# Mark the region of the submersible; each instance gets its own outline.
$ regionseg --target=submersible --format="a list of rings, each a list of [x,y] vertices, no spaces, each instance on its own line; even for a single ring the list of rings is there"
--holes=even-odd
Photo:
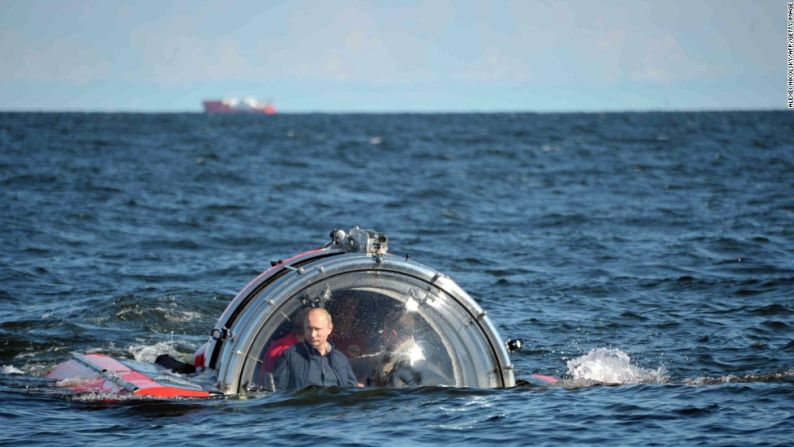
[[[239,394],[254,391],[273,391],[272,369],[266,360],[272,348],[296,332],[306,309],[322,306],[332,314],[334,327],[328,341],[347,355],[360,384],[372,386],[435,386],[493,388],[513,387],[516,382],[508,351],[521,344],[502,340],[485,312],[474,299],[449,277],[408,257],[389,254],[386,234],[354,227],[346,231],[331,231],[331,241],[323,247],[272,263],[271,267],[249,282],[232,300],[210,332],[210,339],[196,352],[193,365],[176,365],[158,362],[177,370],[196,372],[192,374],[176,374],[164,367],[114,359],[101,354],[79,355],[58,366],[49,376],[77,392],[98,392],[160,397],[197,398]],[[205,384],[210,376],[211,387],[192,379],[200,376]]]

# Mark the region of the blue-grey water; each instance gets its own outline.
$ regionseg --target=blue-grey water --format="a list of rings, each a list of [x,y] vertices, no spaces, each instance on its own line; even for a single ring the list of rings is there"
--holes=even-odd
[[[219,117],[194,114],[0,114],[0,444],[7,445],[327,445],[493,444],[498,445],[792,445],[794,431],[794,119],[784,112],[718,113],[297,115]],[[55,391],[43,375],[73,352],[95,351],[146,361],[163,352],[189,359],[236,292],[274,260],[323,245],[331,228],[357,225],[388,233],[392,250],[447,273],[482,304],[503,337],[523,337],[527,347],[512,356],[519,378],[538,372],[564,378],[562,385],[488,390],[443,388],[316,390],[201,402],[109,402],[68,398]],[[582,379],[583,370],[606,376],[603,382]]]

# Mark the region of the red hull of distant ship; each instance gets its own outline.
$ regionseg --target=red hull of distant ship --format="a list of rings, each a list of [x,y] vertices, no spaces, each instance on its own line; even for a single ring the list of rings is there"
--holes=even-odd
[[[271,103],[263,106],[250,106],[232,105],[222,100],[205,100],[203,103],[205,113],[212,114],[261,114],[272,115],[276,113],[276,109]]]

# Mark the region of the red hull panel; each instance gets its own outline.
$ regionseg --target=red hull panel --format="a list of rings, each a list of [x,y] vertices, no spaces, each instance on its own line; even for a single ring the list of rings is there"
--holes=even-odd
[[[216,394],[189,386],[184,387],[173,384],[162,383],[163,379],[159,377],[153,378],[148,375],[133,369],[117,360],[101,354],[87,354],[83,355],[75,354],[73,359],[61,364],[49,373],[47,377],[59,381],[59,385],[67,388],[76,394],[91,393],[141,396],[157,398],[213,398]]]

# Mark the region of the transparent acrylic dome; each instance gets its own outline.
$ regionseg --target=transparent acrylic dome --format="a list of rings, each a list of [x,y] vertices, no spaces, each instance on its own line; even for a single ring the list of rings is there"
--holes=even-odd
[[[290,339],[293,329],[301,323],[303,314],[309,307],[325,307],[333,318],[333,330],[328,340],[346,355],[361,385],[395,387],[426,386],[477,387],[484,388],[514,386],[514,375],[505,347],[485,313],[468,294],[449,278],[419,263],[380,252],[351,250],[349,246],[335,244],[327,248],[306,253],[278,264],[249,283],[229,305],[220,320],[208,348],[208,366],[216,370],[220,387],[228,395],[255,389],[272,389],[272,361],[267,360],[270,349]]]

